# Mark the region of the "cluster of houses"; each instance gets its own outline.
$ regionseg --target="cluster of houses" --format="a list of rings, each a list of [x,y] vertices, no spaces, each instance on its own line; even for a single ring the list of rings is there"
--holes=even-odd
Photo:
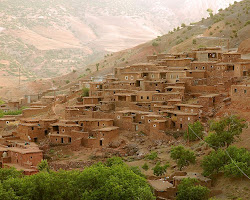
[[[240,99],[243,95],[246,99],[250,99],[250,85],[245,81],[250,74],[250,60],[242,59],[241,54],[233,52],[224,52],[219,48],[214,48],[201,48],[188,53],[176,54],[160,54],[147,57],[148,62],[136,64],[130,66],[114,68],[113,74],[109,74],[97,80],[80,80],[78,84],[71,88],[69,95],[55,95],[55,88],[50,91],[54,95],[46,96],[27,95],[22,102],[30,107],[25,109],[22,115],[15,118],[11,117],[0,119],[0,129],[14,121],[18,121],[17,129],[9,135],[0,138],[0,163],[3,167],[13,164],[27,167],[28,171],[34,168],[42,157],[42,153],[35,144],[47,138],[51,145],[66,145],[75,149],[80,146],[88,148],[108,148],[113,141],[117,140],[123,131],[136,132],[142,132],[152,140],[171,140],[170,132],[181,132],[187,130],[188,125],[198,120],[205,123],[212,118],[218,109],[229,104],[234,99]],[[56,104],[64,104],[64,116],[62,120],[52,114],[46,118],[30,118],[42,112],[50,112]],[[72,105],[65,104],[68,100],[76,98],[76,103]],[[81,96],[83,88],[90,91]]]

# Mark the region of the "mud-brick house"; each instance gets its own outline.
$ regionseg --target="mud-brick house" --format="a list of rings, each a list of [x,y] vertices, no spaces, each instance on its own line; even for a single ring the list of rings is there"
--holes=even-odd
[[[163,112],[162,110],[162,114],[167,117],[171,119],[170,125],[169,125],[171,129],[179,131],[183,130],[187,130],[189,124],[193,123],[199,119],[198,114],[196,113],[192,113],[177,111],[164,110]]]
[[[203,107],[202,105],[190,104],[176,104],[175,106],[176,110],[183,112],[193,113],[197,113],[200,117],[203,113]]]
[[[233,52],[229,52],[227,53],[223,53],[222,56],[222,62],[227,62],[227,63],[229,62],[231,63],[234,62],[232,63],[236,62],[240,62],[241,60],[241,53]]]
[[[171,92],[159,93],[154,93],[153,96],[153,101],[167,101],[171,99],[183,99],[183,93],[177,92],[173,92],[169,91]]]
[[[166,87],[165,88],[165,92],[169,92],[167,93],[172,92],[177,93],[178,92],[182,94],[184,96],[185,91],[185,87],[181,86],[168,86]]]
[[[91,133],[88,138],[83,138],[82,141],[82,145],[86,147],[93,148],[104,147],[108,147],[112,141],[114,141],[119,135],[119,127],[111,126],[109,127],[107,127],[98,129],[91,131]]]
[[[194,53],[195,51],[195,58],[193,58],[197,61],[202,62],[213,61],[217,61],[222,59],[222,57],[223,51],[222,53],[221,48],[217,47],[208,47],[204,48],[200,48],[197,50],[193,50]]]
[[[98,97],[94,96],[89,96],[91,97],[83,97],[83,105],[88,104],[99,104],[99,102],[103,100],[103,97],[97,96]]]
[[[191,77],[197,79],[206,78],[206,71],[204,70],[186,70],[186,76],[184,77]]]
[[[39,120],[33,123],[29,122],[20,122],[17,129],[17,135],[22,139],[26,141],[38,142],[39,140],[44,138],[45,137],[45,133],[44,133],[43,129],[39,123]]]
[[[206,94],[208,95],[203,95],[198,97],[199,101],[198,99],[199,105],[202,105],[203,106],[203,110],[204,112],[208,112],[212,107],[213,109],[215,105],[220,102],[221,96],[220,94]]]
[[[19,101],[9,101],[7,104],[8,108],[12,111],[19,110],[20,109],[20,105]]]
[[[169,138],[165,133],[168,128],[169,128],[170,124],[170,120],[168,119],[163,119],[159,120],[152,120],[150,123],[149,137],[151,137],[151,138],[159,140],[160,139],[169,139]]]
[[[167,119],[162,116],[163,115],[158,115],[154,113],[152,113],[144,116],[145,124],[145,128],[144,132],[149,135],[150,133],[150,131],[151,123],[156,120],[164,120]]]
[[[215,66],[218,62],[219,61],[204,61],[206,62],[202,61],[204,62],[200,61],[194,61],[190,63],[190,69],[193,70],[204,70],[208,71],[212,69],[211,66]]]
[[[115,112],[114,125],[120,127],[122,129],[130,131],[134,131],[135,129],[136,128],[132,125],[136,122],[135,121],[136,112],[131,110],[124,110],[122,111],[117,111]]]
[[[134,93],[117,93],[113,96],[115,97],[115,101],[117,102],[121,101],[128,102],[136,102],[137,100],[137,95]]]
[[[79,124],[75,123],[72,121],[62,121],[64,122],[59,122],[52,124],[51,125],[52,129],[52,133],[50,134],[49,135],[50,143],[53,144],[69,144],[73,142],[72,139],[72,135],[75,133],[72,131],[81,131],[82,128],[81,127]]]
[[[237,77],[245,77],[250,75],[250,61],[246,62],[234,63],[235,68],[234,69],[234,76]]]
[[[154,190],[154,193],[157,199],[157,200],[166,199],[174,199],[176,195],[177,191],[177,188],[172,186],[174,185],[173,184],[163,179],[158,179],[160,180],[150,180],[148,181],[150,185],[151,185]]]
[[[13,118],[0,118],[0,128],[4,128],[10,125],[10,124],[14,124],[12,123],[16,122],[16,119],[12,117]]]
[[[5,148],[0,159],[0,167],[8,168],[13,167],[14,167],[18,170],[23,170],[25,175],[30,175],[34,174],[38,172],[37,167],[37,165],[41,162],[43,158],[43,154],[42,151],[37,148],[24,148],[12,147],[8,147],[10,148]],[[0,152],[4,150],[0,146]]]
[[[164,88],[166,87],[166,81],[164,80],[160,80],[156,81],[142,81],[140,85],[141,85],[142,90],[147,91],[153,91],[164,92]]]
[[[178,70],[174,71],[167,71],[166,74],[166,80],[170,83],[174,83],[180,81],[180,78],[186,77],[186,69],[185,71],[181,71]]]
[[[42,105],[45,105],[49,104],[55,101],[55,96],[44,96],[41,98],[41,102],[44,104]]]
[[[231,88],[231,94],[232,98],[250,98],[250,85],[246,85],[248,84],[244,85],[232,85]]]
[[[163,105],[159,105],[153,104],[155,105],[151,106],[152,111],[155,112],[159,112],[165,110],[173,110],[176,108],[173,106]]]
[[[114,120],[112,119],[102,118],[104,119],[89,118],[85,118],[87,119],[82,119],[78,121],[78,124],[82,127],[80,128],[86,132],[89,132],[93,130],[102,128],[107,127],[113,126],[114,122]]]
[[[115,109],[115,103],[111,101],[101,101],[100,104],[100,110],[104,112],[114,111]]]

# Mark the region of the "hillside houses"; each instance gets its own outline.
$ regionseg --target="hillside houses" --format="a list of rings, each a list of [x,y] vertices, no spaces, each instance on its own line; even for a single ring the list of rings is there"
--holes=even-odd
[[[170,132],[183,132],[187,130],[188,125],[198,120],[205,123],[212,118],[218,109],[234,100],[238,100],[242,96],[249,99],[249,84],[242,85],[240,81],[250,74],[250,60],[244,60],[239,53],[224,52],[217,48],[201,48],[188,53],[178,54],[160,54],[147,57],[148,63],[140,63],[129,66],[114,68],[113,74],[109,74],[98,81],[91,80],[81,80],[70,91],[69,95],[55,95],[55,89],[41,95],[26,96],[18,105],[8,102],[8,107],[14,108],[23,106],[22,102],[29,106],[18,119],[18,127],[12,134],[0,140],[2,151],[2,166],[9,162],[16,165],[25,166],[31,169],[35,162],[28,166],[15,161],[11,156],[12,148],[24,155],[28,153],[33,153],[33,157],[41,158],[41,151],[37,151],[27,145],[22,147],[15,144],[14,140],[28,144],[33,142],[38,143],[44,140],[48,140],[51,146],[65,145],[73,149],[81,147],[94,149],[111,147],[111,143],[119,139],[123,132],[143,133],[151,140],[163,140],[168,141],[173,139]],[[17,120],[10,117],[6,117],[0,120],[3,129],[8,123]],[[57,105],[63,105],[63,116],[57,116],[53,109]],[[29,118],[42,112],[49,113],[47,118]],[[82,96],[82,88],[89,89],[88,95]],[[74,104],[68,104],[69,99],[75,99]]]

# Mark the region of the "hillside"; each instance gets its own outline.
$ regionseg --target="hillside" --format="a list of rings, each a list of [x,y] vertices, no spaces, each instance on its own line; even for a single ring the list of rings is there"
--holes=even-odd
[[[31,93],[35,93],[47,89],[52,86],[63,87],[67,82],[69,86],[81,79],[92,76],[102,76],[108,73],[112,72],[113,68],[119,66],[124,66],[139,62],[144,62],[147,55],[151,55],[155,53],[168,52],[175,53],[185,51],[204,46],[220,46],[227,48],[229,42],[230,49],[236,49],[242,42],[241,49],[247,49],[246,41],[249,37],[250,26],[249,22],[250,16],[249,17],[250,0],[244,0],[243,2],[236,3],[225,9],[220,11],[211,18],[203,19],[201,21],[180,27],[175,28],[167,34],[148,42],[132,48],[115,53],[108,53],[96,64],[89,65],[84,68],[79,66],[83,66],[82,64],[76,56],[80,64],[75,63],[71,63],[69,71],[76,69],[78,69],[72,73],[66,73],[68,69],[59,64],[55,65],[52,61],[43,63],[47,63],[49,68],[43,65],[38,65],[37,68],[38,72],[42,74],[45,70],[47,74],[52,72],[49,70],[56,71],[53,75],[55,75],[63,70],[67,75],[56,77],[51,80],[50,79],[27,83],[22,81],[21,88],[16,88],[18,82],[17,80],[7,87],[10,82],[5,80],[9,80],[9,76],[3,75],[0,80],[2,88],[4,85],[4,88],[0,89],[2,97],[11,98],[19,98],[28,91]],[[6,65],[10,65],[18,74],[17,64],[2,60],[1,63],[2,69],[6,69]],[[52,60],[54,60],[53,56],[60,56],[54,53],[49,56]],[[31,87],[32,83],[36,83],[37,87]],[[58,62],[67,65],[63,61]],[[24,68],[22,68],[21,73],[23,73]],[[5,74],[4,70],[0,73]],[[95,59],[97,60],[98,55]]]
[[[22,1],[16,0],[0,0],[0,46],[1,50],[0,55],[1,80],[9,79],[9,85],[16,84],[20,69],[21,81],[27,81],[39,78],[47,78],[54,77],[66,74],[70,72],[74,69],[80,69],[91,63],[93,63],[100,59],[103,55],[111,52],[115,52],[132,47],[150,40],[167,32],[171,29],[183,23],[187,23],[198,20],[208,15],[206,8],[212,8],[215,12],[220,8],[224,8],[234,0],[208,1],[203,0],[195,1],[186,0],[173,3],[162,0],[155,1],[145,0],[132,1],[134,0],[107,0],[103,1],[97,0],[93,1],[79,0],[45,0],[41,1],[31,0]],[[0,81],[0,87],[4,86],[8,83]]]

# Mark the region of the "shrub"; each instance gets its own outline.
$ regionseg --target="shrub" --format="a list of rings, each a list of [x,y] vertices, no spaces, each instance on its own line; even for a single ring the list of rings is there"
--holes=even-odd
[[[89,88],[84,87],[82,90],[82,97],[88,97],[89,95]]]
[[[181,146],[172,147],[170,153],[170,157],[174,160],[176,161],[177,165],[179,167],[179,171],[180,169],[181,171],[184,166],[188,166],[190,164],[194,164],[196,160],[196,158],[194,152],[184,148],[184,147],[180,145]]]
[[[70,80],[66,80],[65,83],[68,84],[70,83]]]
[[[209,189],[200,185],[195,185],[199,182],[195,179],[190,178],[186,178],[181,181],[182,182],[178,185],[177,190],[177,200],[192,200],[190,199],[197,200],[207,200],[209,197]]]
[[[146,155],[146,159],[150,160],[154,160],[158,158],[158,153],[156,152],[151,152],[150,154]]]
[[[149,168],[149,167],[147,163],[144,163],[143,167],[142,165],[142,170],[143,168],[146,172]]]
[[[158,43],[154,41],[152,44],[152,46],[156,47],[156,46],[160,45]]]
[[[167,170],[167,169],[169,166],[169,164],[168,163],[162,166],[161,166],[160,162],[157,162],[156,166],[153,168],[152,167],[154,175],[159,176],[161,176],[165,174]]]
[[[193,44],[196,44],[197,43],[196,39],[193,39]]]

